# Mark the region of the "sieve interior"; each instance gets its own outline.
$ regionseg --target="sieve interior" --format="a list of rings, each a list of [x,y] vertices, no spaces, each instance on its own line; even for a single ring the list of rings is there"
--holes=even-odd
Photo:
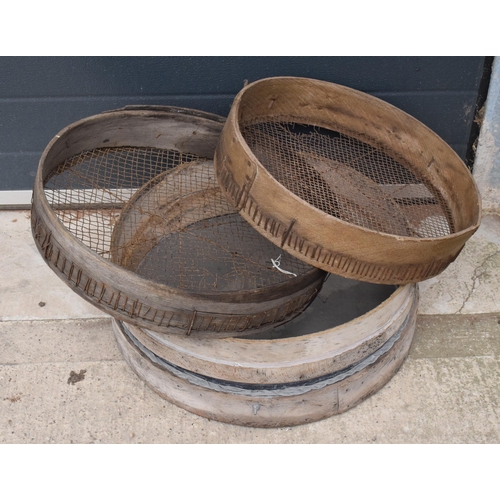
[[[245,223],[224,198],[216,182],[212,158],[224,122],[223,118],[195,110],[156,106],[128,108],[102,113],[71,124],[54,137],[45,150],[40,161],[34,188],[31,222],[33,236],[38,249],[47,264],[71,289],[95,306],[117,319],[163,334],[185,335],[201,338],[223,338],[260,332],[288,321],[304,310],[322,287],[325,272],[286,254]]]
[[[114,227],[124,207],[137,190],[163,172],[169,171],[181,163],[200,159],[197,155],[183,153],[173,150],[145,147],[118,147],[110,148],[104,147],[81,152],[67,159],[57,166],[44,181],[44,193],[52,209],[67,230],[90,249],[105,259],[111,259],[110,242]]]
[[[342,133],[301,123],[276,121],[264,121],[240,125],[242,136],[258,160],[277,181],[304,201],[327,214],[360,227],[390,234],[420,238],[433,238],[445,236],[455,231],[450,209],[441,195],[424,177],[410,170],[380,149]]]
[[[440,138],[422,123],[386,102],[361,92],[328,82],[297,77],[275,77],[254,82],[244,87],[236,97],[220,137],[214,159],[217,176],[221,186],[230,201],[250,224],[276,244],[301,260],[326,271],[346,277],[375,283],[402,284],[424,280],[440,273],[456,258],[467,240],[479,226],[481,207],[478,190],[470,173],[456,153]]]
[[[212,160],[198,160],[182,164],[157,176],[135,193],[125,206],[114,228],[111,240],[111,253],[113,261],[147,279],[173,287],[194,292],[234,292],[255,290],[289,282],[291,278],[311,271],[312,267],[283,252],[254,229],[230,206],[217,185]]]

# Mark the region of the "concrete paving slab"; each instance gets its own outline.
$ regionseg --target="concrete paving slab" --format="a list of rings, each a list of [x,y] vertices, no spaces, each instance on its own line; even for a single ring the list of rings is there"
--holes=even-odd
[[[29,211],[0,211],[0,253],[2,257],[0,264],[0,321],[11,320],[83,318],[106,317],[103,313],[70,290],[70,288],[60,280],[44,261],[37,250],[31,234]]]
[[[0,352],[0,365],[21,365],[69,362],[75,360],[79,362],[91,361],[115,361],[123,359],[111,333],[111,318],[103,319],[79,320],[62,320],[13,322],[0,322],[0,341],[2,348]]]
[[[121,358],[113,338],[109,320],[91,320],[4,322],[0,331],[0,343],[4,347],[0,363],[0,443],[326,443],[500,443],[500,326],[495,315],[459,316],[466,326],[458,327],[448,316],[420,317],[410,356],[396,376],[380,391],[358,406],[343,414],[315,423],[292,428],[256,429],[235,426],[207,420],[180,409],[157,396],[136,376]],[[471,353],[474,345],[481,346],[478,352]]]
[[[417,335],[411,349],[411,358],[416,359],[421,359],[467,357],[491,357],[500,358],[500,313],[495,314],[475,315],[422,315],[418,317],[418,326]]]
[[[134,421],[142,421],[136,416],[142,412],[142,406],[137,407],[137,399],[143,400],[144,387],[139,380],[128,376],[127,367],[121,362],[87,362],[78,362],[2,366],[0,377],[2,388],[1,402],[2,426],[2,439],[6,442],[38,443],[105,442],[126,442],[131,438],[130,428]],[[75,384],[68,383],[71,372],[79,373],[84,370],[83,379]]]
[[[458,257],[445,271],[436,277],[420,283],[420,295],[419,314],[468,314],[491,313],[500,312],[500,214],[494,213],[484,214],[481,225],[477,232],[471,237]]]

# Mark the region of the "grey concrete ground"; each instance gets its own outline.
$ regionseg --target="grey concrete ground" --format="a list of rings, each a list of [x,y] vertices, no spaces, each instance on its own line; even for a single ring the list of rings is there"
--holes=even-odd
[[[410,356],[396,375],[383,389],[352,410],[319,422],[291,428],[253,429],[218,423],[189,413],[165,401],[147,388],[122,359],[113,337],[110,319],[70,291],[45,264],[34,246],[29,228],[29,211],[2,211],[0,215],[1,240],[0,295],[0,443],[375,443],[500,443],[500,216],[494,213],[485,215],[482,225],[456,261],[440,276],[421,284],[421,301],[416,332]]]

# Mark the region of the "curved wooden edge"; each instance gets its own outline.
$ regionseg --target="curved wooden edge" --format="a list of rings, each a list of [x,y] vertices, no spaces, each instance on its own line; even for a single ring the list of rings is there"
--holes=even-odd
[[[87,117],[70,124],[55,135],[46,147],[39,162],[40,182],[47,178],[54,169],[67,159],[85,150],[100,148],[125,147],[148,147],[162,149],[175,149],[181,153],[192,154],[211,159],[225,120],[223,117],[186,108],[137,106],[137,108],[133,106],[109,111]]]
[[[415,119],[389,104],[357,91],[326,82],[297,78],[286,77],[262,80],[245,87],[236,98],[220,138],[214,158],[219,183],[231,202],[255,229],[296,257],[314,266],[342,276],[375,283],[402,284],[420,281],[438,275],[456,258],[465,243],[479,227],[481,212],[480,196],[472,176],[455,152],[435,134]],[[239,120],[257,116],[278,118],[281,114],[288,119],[336,129],[376,146],[390,143],[388,154],[407,165],[411,165],[440,187],[440,193],[452,209],[457,232],[441,238],[415,238],[398,236],[365,229],[333,217],[306,203],[277,182],[260,163],[245,142],[239,129]],[[329,228],[329,231],[317,231],[318,227]],[[249,98],[247,93],[253,93],[258,99]],[[245,105],[247,98],[251,104]]]
[[[321,288],[324,276],[317,280],[313,280],[297,292],[267,302],[224,304],[225,312],[215,312],[221,310],[221,304],[216,301],[204,304],[202,310],[200,301],[183,298],[181,294],[169,294],[163,292],[167,287],[148,282],[131,272],[120,268],[121,272],[117,274],[112,263],[102,264],[97,255],[90,252],[85,247],[79,255],[74,246],[72,254],[67,252],[68,243],[61,243],[60,238],[68,238],[67,235],[51,232],[46,223],[33,207],[31,216],[32,232],[36,246],[45,261],[58,277],[68,285],[73,291],[93,305],[117,319],[129,322],[141,327],[150,329],[159,333],[181,335],[202,338],[222,338],[252,334],[265,331],[272,327],[285,323],[301,312],[314,298]]]
[[[114,330],[117,342],[123,357],[136,374],[153,390],[163,398],[188,411],[209,419],[236,425],[256,427],[276,427],[300,425],[320,420],[345,411],[357,405],[383,387],[397,372],[408,355],[414,332],[414,317],[413,322],[402,334],[389,351],[382,355],[377,361],[351,376],[323,388],[292,396],[249,396],[216,391],[193,384],[156,365],[139,350],[114,324]]]
[[[169,232],[177,232],[191,224],[207,218],[237,213],[222,195],[215,179],[212,160],[196,160],[180,164],[173,169],[159,174],[136,191],[123,208],[119,217],[114,226],[111,238],[110,250],[113,262],[125,268],[135,272],[141,261],[158,242]],[[194,177],[198,180],[195,190],[192,186]],[[206,209],[201,214],[200,205]]]
[[[316,378],[348,367],[371,355],[402,328],[406,328],[416,315],[418,303],[418,295],[415,285],[409,285],[398,294],[394,294],[379,307],[357,319],[331,329],[304,336],[272,340],[221,339],[201,340],[161,335],[125,323],[124,325],[139,342],[163,359],[179,367],[202,375],[224,380],[246,383],[285,383]]]
[[[291,117],[294,122],[301,118],[312,125],[329,127],[333,124],[337,125],[337,131],[349,135],[378,148],[427,180],[441,193],[452,209],[458,232],[476,224],[480,218],[480,195],[472,175],[456,152],[432,130],[417,119],[388,102],[352,88],[329,82],[299,77],[271,77],[254,82],[242,89],[236,97],[233,106],[238,114],[238,122],[259,121],[265,116],[277,121],[284,117]]]
[[[326,275],[322,270],[314,269],[290,287],[287,282],[271,290],[256,290],[249,293],[213,294],[188,293],[149,281],[99,256],[69,232],[52,210],[44,193],[43,181],[63,160],[87,148],[120,146],[124,145],[162,147],[212,156],[222,126],[221,122],[212,122],[205,117],[200,124],[199,117],[187,114],[145,110],[106,112],[68,126],[50,142],[40,160],[33,193],[32,216],[32,232],[38,249],[49,266],[71,289],[95,306],[116,318],[159,332],[210,338],[227,337],[264,331],[270,327],[288,321],[305,308],[319,290]]]
[[[223,123],[225,122],[226,118],[219,115],[199,110],[174,106],[158,105],[145,105],[139,104],[137,105],[128,105],[123,107],[123,108],[106,111],[102,113],[113,113],[119,111],[139,111],[158,112],[185,115],[208,119],[208,120]]]
[[[223,195],[215,179],[215,171],[211,160],[182,163],[174,169],[160,174],[137,191],[127,203],[115,225],[111,239],[111,253],[114,257],[113,261],[121,266],[134,272],[144,257],[164,234],[165,230],[175,231],[206,218],[231,214],[237,214]],[[212,303],[216,300],[220,303],[266,303],[274,299],[281,299],[286,302],[286,296],[292,297],[294,293],[303,290],[313,283],[318,284],[318,280],[326,277],[322,271],[314,267],[310,267],[298,276],[288,276],[286,281],[251,290],[244,290],[240,292],[228,291],[218,291],[207,294],[194,291],[188,296],[196,299],[201,304],[208,298]],[[193,178],[196,178],[196,189],[191,186]],[[204,208],[203,213],[198,209],[202,204]],[[174,188],[168,190],[170,182]],[[190,293],[180,290],[179,293]],[[190,203],[194,209],[189,208]]]

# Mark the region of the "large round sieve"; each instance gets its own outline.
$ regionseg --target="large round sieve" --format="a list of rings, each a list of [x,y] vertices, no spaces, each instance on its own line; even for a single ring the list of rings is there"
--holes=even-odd
[[[114,228],[111,240],[111,261],[147,279],[195,294],[202,293],[217,293],[221,303],[210,313],[224,313],[227,301],[232,300],[234,292],[239,294],[239,302],[242,312],[251,310],[257,290],[264,291],[256,312],[247,315],[245,328],[240,328],[239,334],[249,334],[290,320],[314,298],[319,283],[314,280],[296,293],[289,286],[309,273],[320,278],[321,272],[282,251],[250,226],[228,203],[216,182],[212,160],[199,160],[181,164],[172,170],[163,172],[137,191],[124,208]],[[217,329],[217,323],[198,305],[199,323],[193,323],[189,334],[201,335],[203,330]],[[282,294],[278,304],[280,312],[276,317],[269,314],[270,299],[278,294]],[[171,324],[170,328],[175,332],[177,328]]]
[[[208,280],[210,269],[199,268],[196,257],[198,238],[189,242],[191,246],[176,250],[178,271],[175,280],[171,269],[163,275],[151,264],[169,255],[164,252],[180,244],[172,234],[175,227],[186,235],[196,225],[208,225],[203,210],[232,210],[220,194],[217,202],[208,192],[217,190],[211,162],[224,119],[215,115],[179,108],[149,107],[132,107],[87,118],[67,127],[52,140],[41,158],[34,189],[32,215],[32,230],[37,247],[48,264],[73,290],[100,309],[121,320],[162,333],[186,334],[194,336],[225,337],[261,331],[291,318],[307,306],[321,286],[325,273],[283,254],[280,268],[287,270],[284,263],[296,261],[289,274],[280,272],[272,263],[282,252],[256,233],[262,242],[268,261],[265,278],[259,279],[258,273],[246,280],[233,280],[230,285]],[[159,195],[169,172],[179,172],[173,176],[180,182],[181,189],[175,197],[170,191],[170,218],[167,225],[168,236],[160,238],[154,225],[155,214],[147,211],[145,201]],[[167,215],[166,209],[157,205],[161,218]],[[256,232],[237,215],[233,213],[249,231]],[[128,257],[141,254],[138,263]],[[206,198],[207,203],[188,203]],[[237,248],[237,237],[232,237],[232,245]],[[189,258],[195,263],[190,269],[187,265]],[[202,171],[194,169],[194,165],[206,167]],[[205,272],[205,279],[195,274]],[[191,195],[182,190],[191,189]]]
[[[434,133],[418,121],[390,104],[361,92],[331,83],[302,78],[280,77],[257,81],[245,87],[236,97],[220,138],[214,160],[219,181],[229,200],[253,227],[288,252],[310,264],[339,275],[377,283],[403,284],[429,278],[443,271],[456,257],[466,241],[478,229],[480,218],[480,199],[472,176],[455,152]]]

